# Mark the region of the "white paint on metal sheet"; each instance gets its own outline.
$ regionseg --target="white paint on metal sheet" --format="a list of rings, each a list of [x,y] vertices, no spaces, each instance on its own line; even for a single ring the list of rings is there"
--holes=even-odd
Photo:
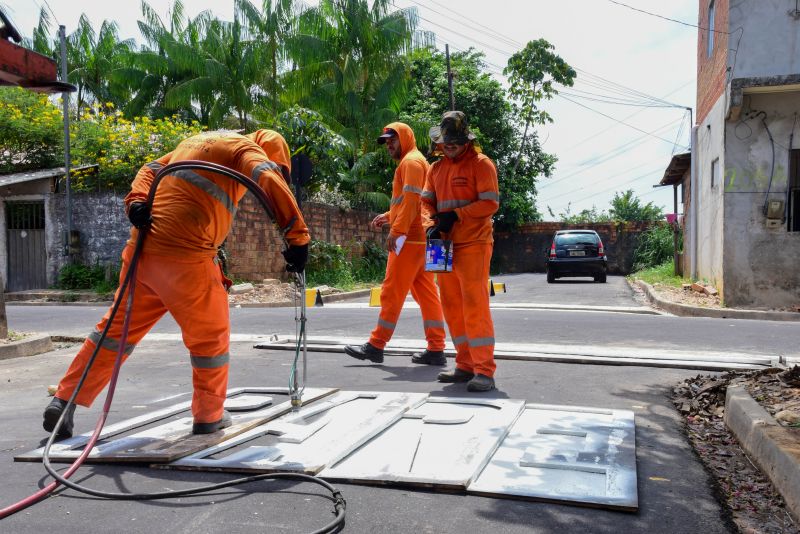
[[[423,403],[428,395],[422,393],[368,392],[341,392],[314,403],[217,445],[170,463],[168,467],[194,469],[268,472],[277,471],[296,471],[313,474],[346,456],[403,417],[404,413]],[[247,443],[266,436],[276,436],[270,445],[247,445]]]
[[[232,412],[249,411],[261,408],[272,404],[273,400],[271,396],[257,395],[239,395],[225,400],[224,409]]]
[[[415,485],[465,488],[486,462],[494,450],[499,446],[513,422],[524,408],[524,401],[500,399],[479,400],[468,398],[429,397],[425,403],[396,422],[372,440],[337,464],[322,471],[320,477],[339,480],[396,483]]]
[[[529,404],[511,429],[506,439],[474,482],[467,487],[467,492],[485,495],[504,495],[592,504],[629,510],[638,508],[635,455],[635,432],[633,412],[622,410],[601,410],[590,408]]]
[[[158,446],[170,441],[188,440],[197,437],[192,435],[191,431],[193,420],[191,416],[181,418],[148,428],[143,428],[188,411],[191,407],[191,401],[186,401],[105,427],[96,445],[87,457],[87,461],[136,461],[140,458],[146,458],[150,461],[157,461],[153,457],[159,454]],[[229,390],[226,404],[240,397],[246,398],[242,404],[251,406],[270,405],[274,394],[288,395],[288,388],[268,388],[236,388]],[[53,461],[71,461],[81,455],[84,446],[89,440],[91,433],[87,432],[55,443],[51,448],[50,457]],[[269,420],[292,410],[288,401],[278,405],[232,414],[233,428],[238,424],[246,424],[250,421],[260,419]],[[44,447],[35,450],[16,456],[15,461],[36,461],[42,458]],[[310,399],[332,394],[334,389],[306,388],[305,397]]]

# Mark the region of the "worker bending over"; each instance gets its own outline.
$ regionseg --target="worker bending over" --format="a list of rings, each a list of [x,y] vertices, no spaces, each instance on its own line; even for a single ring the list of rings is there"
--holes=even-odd
[[[414,134],[409,125],[396,121],[386,126],[376,142],[385,145],[390,156],[399,163],[394,175],[392,197],[389,211],[375,217],[371,223],[372,228],[380,228],[388,223],[390,228],[385,247],[389,254],[384,281],[381,290],[381,309],[377,325],[371,334],[369,341],[361,345],[347,345],[344,351],[352,357],[377,363],[383,362],[384,349],[393,334],[409,289],[421,310],[427,348],[422,354],[416,354],[411,358],[414,363],[437,365],[444,365],[446,361],[444,356],[445,336],[442,310],[433,274],[425,271],[425,231],[423,227],[420,198],[429,166],[423,154],[417,149]]]
[[[432,212],[436,223],[428,229],[428,236],[433,239],[447,239],[453,242],[453,271],[448,273],[439,273],[437,277],[445,319],[457,352],[455,370],[439,373],[439,382],[467,382],[468,391],[489,391],[495,388],[494,331],[489,304],[488,278],[493,246],[492,215],[499,209],[499,194],[497,173],[494,163],[476,147],[464,112],[452,111],[444,114],[440,126],[430,129],[433,153],[443,154],[444,158],[434,163],[428,173],[422,199]]]
[[[230,325],[228,298],[221,270],[216,260],[217,250],[231,229],[238,203],[247,191],[245,186],[218,173],[198,170],[179,170],[165,176],[159,184],[151,211],[145,203],[156,173],[168,164],[188,160],[199,160],[218,164],[241,173],[257,182],[267,194],[276,220],[290,246],[284,253],[288,271],[303,272],[308,253],[309,233],[299,208],[285,180],[289,173],[289,149],[283,137],[269,130],[260,130],[248,136],[227,132],[207,132],[185,139],[172,152],[143,166],[139,171],[125,200],[128,216],[134,228],[122,254],[121,284],[130,266],[139,232],[147,231],[136,272],[136,287],[124,357],[129,356],[137,344],[166,312],[170,312],[180,327],[184,343],[189,350],[193,382],[193,433],[203,435],[231,425],[230,417],[223,409],[228,382]],[[54,398],[44,411],[44,429],[53,430],[98,343],[111,313],[110,309],[83,344],[60,383]],[[110,379],[122,332],[123,314],[117,314],[81,389],[74,401],[88,408]],[[71,437],[73,428],[73,404],[60,429],[59,438]]]

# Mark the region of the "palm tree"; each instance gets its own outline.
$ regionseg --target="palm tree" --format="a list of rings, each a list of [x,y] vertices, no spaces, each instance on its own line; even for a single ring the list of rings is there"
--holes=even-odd
[[[260,82],[267,91],[270,113],[273,117],[278,114],[280,106],[280,88],[279,77],[288,58],[287,51],[285,44],[291,37],[296,19],[295,0],[263,0],[261,12],[248,0],[236,0],[236,9],[243,23],[247,24],[250,31],[250,36],[259,56],[267,67],[264,78]]]
[[[195,71],[201,68],[202,62],[199,51],[205,28],[211,18],[210,13],[204,11],[194,19],[187,19],[182,0],[175,0],[169,11],[165,22],[146,1],[141,2],[143,19],[137,23],[146,42],[141,50],[131,53],[128,66],[115,72],[116,79],[136,91],[124,109],[126,114],[132,116],[148,113],[156,118],[179,112],[188,117],[198,118],[206,125],[211,104],[211,97],[197,101],[199,111],[195,112],[192,101],[178,98],[167,99],[170,90],[193,78]]]
[[[413,33],[417,23],[416,11],[412,9],[389,11],[391,0],[375,0],[370,8],[368,0],[321,0],[318,6],[307,10],[299,16],[297,33],[287,42],[290,54],[297,67],[288,75],[293,97],[308,107],[319,110],[330,124],[342,126],[341,132],[362,153],[369,153],[374,132],[395,118],[407,91],[408,63],[406,56],[413,46]]]
[[[68,79],[78,87],[77,98],[78,111],[92,101],[101,103],[110,102],[118,106],[128,101],[129,93],[125,88],[113,82],[110,75],[117,69],[121,68],[126,57],[134,47],[133,40],[120,40],[116,22],[104,21],[101,25],[99,32],[95,32],[85,14],[80,17],[77,30],[68,36],[67,43],[67,50],[69,70]]]

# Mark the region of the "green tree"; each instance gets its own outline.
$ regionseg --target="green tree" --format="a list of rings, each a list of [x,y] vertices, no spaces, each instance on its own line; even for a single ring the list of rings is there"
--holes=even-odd
[[[202,68],[201,45],[206,25],[211,18],[210,12],[203,12],[194,19],[186,17],[182,0],[175,0],[167,14],[166,23],[146,1],[142,2],[142,19],[137,22],[146,44],[130,55],[127,66],[117,70],[114,74],[115,78],[133,91],[133,97],[122,109],[128,117],[147,115],[153,118],[163,118],[177,113],[188,119],[198,119],[204,124],[208,124],[208,117],[214,100],[212,93],[199,90],[184,90],[191,96],[185,97],[180,93],[174,94],[168,99],[167,95],[172,89],[194,78]]]
[[[549,176],[556,161],[556,157],[543,151],[535,133],[528,135],[528,143],[522,144],[519,133],[521,127],[500,83],[488,73],[481,52],[471,50],[451,54],[451,65],[455,78],[454,92],[456,108],[465,112],[483,150],[497,165],[501,197],[500,208],[494,219],[501,226],[514,227],[525,222],[541,220],[541,215],[535,208],[536,183],[538,176]],[[408,98],[400,113],[400,120],[408,123],[414,129],[418,144],[424,151],[429,145],[428,128],[439,123],[443,113],[449,109],[448,85],[446,75],[446,62],[444,54],[432,48],[414,50],[410,67],[412,83]],[[515,160],[521,161],[515,176],[509,172]],[[522,159],[517,156],[521,149],[524,155]]]
[[[67,40],[68,80],[77,86],[77,107],[79,112],[93,102],[104,103],[110,102],[119,106],[129,101],[130,93],[124,86],[113,82],[112,73],[123,66],[126,58],[134,47],[134,40],[120,40],[117,23],[105,20],[96,33],[85,14],[80,17],[77,30],[69,35]]]
[[[236,8],[242,21],[248,25],[251,37],[256,47],[260,60],[267,68],[263,69],[264,75],[260,82],[267,92],[269,109],[273,117],[278,114],[280,106],[281,84],[279,79],[288,57],[286,43],[291,37],[294,28],[295,16],[294,0],[263,0],[261,11],[249,0],[236,0]]]
[[[565,210],[557,215],[555,215],[552,209],[548,205],[547,209],[550,215],[557,220],[567,224],[590,224],[602,222],[608,222],[613,219],[607,212],[597,209],[595,205],[590,209],[584,209],[576,214],[572,214],[571,209],[571,202]]]
[[[614,220],[623,221],[656,221],[663,218],[663,207],[655,206],[651,201],[644,205],[634,194],[633,190],[630,189],[622,193],[617,192],[611,202],[611,206],[609,210],[609,214]]]
[[[353,144],[358,154],[367,154],[374,146],[375,132],[387,123],[395,119],[406,94],[409,80],[407,54],[412,48],[413,32],[417,22],[415,9],[389,10],[392,0],[376,0],[371,4],[366,0],[321,0],[319,5],[302,13],[298,20],[298,30],[288,44],[290,55],[297,68],[287,74],[291,98],[302,105],[320,111],[328,122]]]
[[[341,180],[347,173],[352,160],[351,147],[345,139],[330,128],[324,121],[322,116],[317,112],[297,106],[293,106],[279,115],[275,127],[285,138],[293,154],[304,153],[308,155],[313,165],[311,182],[304,187],[310,194],[318,190],[324,185],[333,191],[337,187]]]
[[[511,174],[515,175],[523,154],[530,126],[534,124],[542,125],[554,122],[549,113],[541,108],[539,103],[544,99],[550,99],[558,92],[555,85],[572,86],[576,73],[561,57],[552,52],[555,47],[542,38],[528,42],[524,49],[512,55],[508,61],[508,65],[502,72],[509,77],[509,94],[514,101],[513,105],[516,113],[521,116],[524,122],[524,129],[519,153],[515,161]]]

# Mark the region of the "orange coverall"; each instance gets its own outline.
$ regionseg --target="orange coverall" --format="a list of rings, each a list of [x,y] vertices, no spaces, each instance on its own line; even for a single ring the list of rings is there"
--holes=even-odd
[[[454,160],[445,157],[433,164],[428,172],[422,200],[433,213],[455,211],[458,217],[449,234],[442,233],[442,238],[453,241],[453,272],[439,273],[437,277],[444,316],[457,352],[455,366],[464,371],[493,377],[496,366],[494,360],[494,330],[489,304],[488,276],[493,246],[492,215],[499,209],[499,192],[497,172],[493,162],[470,144],[462,155]]]
[[[381,308],[377,326],[371,333],[369,344],[383,350],[391,338],[409,290],[420,307],[428,351],[442,351],[445,346],[445,338],[443,314],[433,274],[425,271],[425,231],[423,227],[420,198],[429,166],[425,158],[417,148],[414,133],[407,124],[396,122],[385,126],[397,132],[402,153],[400,162],[394,174],[391,204],[388,214],[391,236],[407,236],[400,253],[390,252],[381,292]]]
[[[192,411],[195,424],[221,420],[227,388],[230,326],[227,293],[222,284],[222,273],[215,260],[217,249],[230,231],[238,203],[247,191],[245,187],[229,178],[212,172],[182,170],[164,177],[158,187],[152,209],[152,222],[141,253],[136,274],[136,286],[125,353],[126,358],[144,336],[168,310],[181,328],[184,343],[189,350],[193,379]],[[302,245],[310,242],[309,234],[301,213],[276,164],[267,157],[264,149],[247,137],[231,132],[207,132],[189,138],[180,143],[173,152],[143,166],[139,171],[125,200],[126,204],[145,201],[156,173],[168,163],[186,160],[200,160],[217,163],[254,179],[268,193],[276,219],[290,245]],[[115,318],[75,403],[88,407],[109,381],[119,344],[124,316],[124,303]],[[107,323],[110,309],[85,341],[59,385],[55,396],[64,400],[69,399]],[[139,230],[133,227],[130,238],[122,254],[121,284],[129,268]]]

